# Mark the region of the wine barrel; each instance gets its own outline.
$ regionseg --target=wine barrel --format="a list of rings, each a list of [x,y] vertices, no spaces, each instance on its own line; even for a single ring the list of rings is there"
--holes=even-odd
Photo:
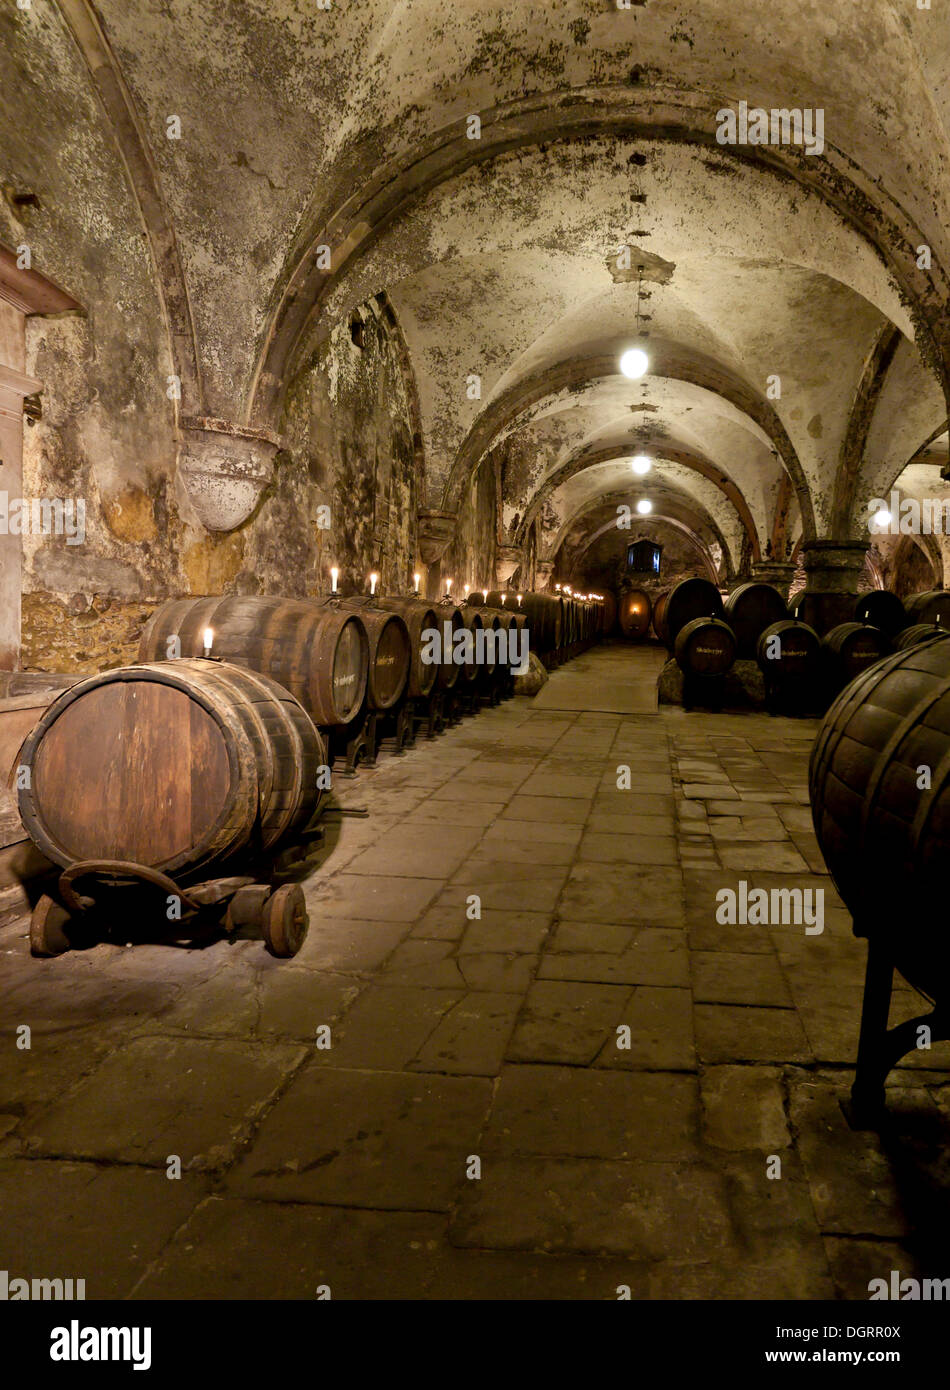
[[[812,678],[817,674],[820,667],[821,640],[813,628],[795,619],[786,618],[771,625],[760,634],[756,649],[756,660],[764,675],[776,684],[786,685]]]
[[[755,658],[758,640],[764,630],[788,617],[788,608],[779,591],[768,583],[753,581],[741,584],[729,594],[724,606],[724,616],[736,635],[738,656],[744,658]]]
[[[675,647],[676,638],[681,629],[696,618],[723,618],[723,603],[719,590],[709,581],[696,576],[679,582],[669,592],[661,620],[664,634],[661,638],[668,647]]]
[[[731,627],[720,619],[709,617],[698,617],[683,626],[678,632],[674,646],[674,657],[685,674],[711,676],[724,674],[733,666],[736,657],[737,643]]]
[[[406,693],[411,698],[426,698],[431,694],[439,674],[440,664],[423,660],[423,651],[428,648],[429,640],[425,636],[426,632],[439,631],[440,643],[443,635],[435,608],[426,601],[411,596],[401,597],[382,597],[377,600],[379,607],[385,611],[398,614],[406,624],[409,634],[411,650],[411,660]]]
[[[855,621],[870,624],[879,628],[890,638],[894,638],[896,634],[906,627],[908,621],[904,605],[895,593],[885,589],[874,589],[859,595],[855,603],[854,614]]]
[[[641,589],[632,589],[621,595],[618,607],[619,628],[624,637],[640,639],[645,638],[650,628],[653,610],[650,598],[646,591]]]
[[[138,654],[140,662],[163,661],[171,655],[170,644],[177,638],[181,657],[202,657],[205,629],[213,630],[213,655],[271,676],[294,695],[319,727],[347,726],[359,713],[366,691],[368,668],[368,641],[364,627],[352,613],[311,602],[274,597],[216,597],[175,600],[160,607],[144,629]]]
[[[123,860],[182,877],[206,872],[246,847],[268,851],[308,823],[319,805],[318,770],[327,763],[323,741],[306,711],[290,693],[262,673],[214,660],[179,660],[117,668],[82,681],[55,699],[24,744],[19,762],[30,770],[29,785],[18,792],[22,823],[41,852],[61,868],[82,860]]]
[[[944,1003],[950,983],[950,937],[945,928],[946,866],[950,859],[950,633],[890,655],[857,678],[831,705],[820,727],[810,760],[809,785],[815,831],[832,879],[861,933],[887,937],[895,964],[911,984]],[[921,787],[921,767],[930,769],[929,786]]]
[[[654,632],[657,637],[664,645],[668,645],[668,633],[666,627],[666,610],[671,590],[666,589],[657,594],[653,602],[653,610],[652,617]]]
[[[829,631],[822,640],[822,647],[831,674],[837,679],[846,683],[852,681],[868,667],[883,658],[890,650],[889,640],[881,630],[870,625],[855,622],[840,624]]]
[[[931,590],[916,594],[906,599],[904,605],[908,623],[931,623],[950,628],[950,592],[943,590]]]
[[[380,712],[391,710],[403,696],[409,677],[412,658],[411,640],[403,617],[380,608],[374,596],[356,596],[337,600],[320,600],[326,605],[339,605],[342,610],[356,614],[365,627],[368,643],[368,670],[366,696],[368,708]]]
[[[950,629],[931,624],[921,623],[905,627],[894,640],[895,650],[905,650],[933,637],[950,635]]]

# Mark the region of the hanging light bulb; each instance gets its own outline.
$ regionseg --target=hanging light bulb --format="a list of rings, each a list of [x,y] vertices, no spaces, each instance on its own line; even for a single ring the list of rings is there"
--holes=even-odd
[[[637,511],[642,515],[646,515],[652,512],[652,502],[648,499],[644,498],[639,500],[637,504]]]
[[[645,455],[641,454],[636,456],[632,459],[632,466],[633,472],[639,476],[644,476],[649,472],[652,465],[649,457]]]
[[[639,347],[626,350],[621,356],[619,362],[620,372],[629,379],[638,379],[645,375],[649,367],[649,360],[645,351]]]
[[[873,520],[878,526],[884,528],[889,526],[891,522],[891,513],[886,509],[881,509],[875,513]]]

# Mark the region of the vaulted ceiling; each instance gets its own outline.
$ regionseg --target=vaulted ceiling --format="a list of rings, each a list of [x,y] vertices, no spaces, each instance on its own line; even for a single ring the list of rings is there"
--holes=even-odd
[[[940,495],[950,374],[950,29],[940,1],[921,11],[909,0],[844,0],[803,10],[799,0],[643,0],[447,6],[440,0],[228,0],[34,0],[27,12],[3,7],[0,40],[23,97],[3,99],[4,129],[20,178],[30,177],[50,215],[31,229],[44,264],[56,279],[67,209],[82,206],[96,250],[88,273],[121,283],[131,308],[144,295],[143,262],[150,254],[173,366],[183,382],[182,412],[280,429],[283,390],[295,363],[360,303],[385,293],[397,316],[416,378],[429,508],[455,511],[478,466],[494,450],[504,454],[503,539],[518,543],[536,518],[544,555],[595,531],[618,501],[645,496],[734,572],[743,548],[755,559],[799,538],[865,536],[869,500],[896,486]],[[748,104],[824,111],[824,150],[717,143],[717,111]],[[636,336],[639,291],[651,367],[639,382],[620,376],[617,358]],[[655,460],[648,479],[631,476],[632,453]],[[630,247],[631,274],[617,270],[622,247]]]

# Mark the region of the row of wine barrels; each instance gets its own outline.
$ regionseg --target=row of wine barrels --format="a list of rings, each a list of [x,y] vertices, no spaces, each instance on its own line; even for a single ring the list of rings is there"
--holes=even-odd
[[[785,618],[770,625],[760,633],[756,647],[756,660],[767,680],[777,687],[790,688],[817,678],[820,667],[821,640],[813,628],[793,618]]]
[[[273,677],[297,698],[319,727],[344,727],[353,721],[362,707],[367,687],[369,642],[364,624],[351,612],[306,601],[271,597],[217,597],[179,599],[160,606],[143,631],[138,656],[140,662],[162,661],[171,657],[202,657],[205,629],[213,631],[213,655]]]
[[[429,603],[411,596],[399,597],[382,597],[377,600],[379,608],[401,617],[407,628],[410,645],[410,664],[405,694],[410,698],[427,698],[435,687],[441,668],[446,663],[437,664],[425,661],[423,657],[426,641],[424,634],[428,631],[437,629],[442,636],[436,609]]]
[[[675,639],[674,650],[675,660],[685,674],[696,676],[722,676],[734,665],[737,652],[737,639],[732,629],[726,622],[714,617],[697,617],[681,627]]]
[[[360,596],[340,599],[330,598],[311,600],[321,606],[353,613],[358,616],[365,629],[368,641],[367,704],[371,710],[385,712],[394,708],[403,695],[409,679],[412,656],[410,637],[405,620],[399,615],[380,608],[374,597]]]
[[[826,633],[821,642],[830,675],[840,683],[848,683],[891,651],[890,639],[881,630],[868,624],[854,622],[840,624]]]
[[[625,637],[635,639],[642,639],[646,637],[650,629],[653,612],[651,598],[644,589],[632,589],[622,594],[616,611],[621,634]]]
[[[723,603],[720,591],[709,581],[695,576],[682,581],[658,597],[654,605],[653,621],[656,634],[669,649],[673,649],[680,630],[696,618],[723,618]]]
[[[947,863],[950,858],[950,637],[949,633],[896,652],[858,677],[829,708],[821,725],[810,759],[809,784],[815,830],[832,880],[862,933],[885,938],[896,966],[912,985],[943,1003],[950,985],[950,937],[943,926]],[[930,776],[921,778],[921,767],[929,769]]]
[[[19,807],[24,826],[39,849],[61,868],[86,859],[131,862],[183,877],[221,864],[241,849],[270,850],[308,824],[321,800],[319,770],[327,760],[322,737],[300,703],[267,675],[215,660],[182,659],[114,669],[84,680],[62,693],[49,707],[21,749],[20,764],[30,770],[19,795]]]
[[[757,581],[739,584],[729,595],[724,605],[724,616],[735,634],[737,645],[737,655],[741,658],[755,658],[758,641],[763,631],[788,617],[788,608],[781,594],[773,585]]]

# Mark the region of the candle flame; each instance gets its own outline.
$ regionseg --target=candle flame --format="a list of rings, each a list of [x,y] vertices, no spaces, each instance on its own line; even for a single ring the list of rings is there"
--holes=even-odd
[[[375,595],[376,585],[380,576],[375,572],[371,572],[369,577],[371,588],[371,595]]]
[[[213,646],[214,636],[214,630],[209,627],[204,630],[203,635],[204,649],[206,655],[210,654]]]
[[[332,592],[336,594],[337,588],[337,584],[339,573],[339,569],[336,567],[331,567],[330,571],[332,588]]]

